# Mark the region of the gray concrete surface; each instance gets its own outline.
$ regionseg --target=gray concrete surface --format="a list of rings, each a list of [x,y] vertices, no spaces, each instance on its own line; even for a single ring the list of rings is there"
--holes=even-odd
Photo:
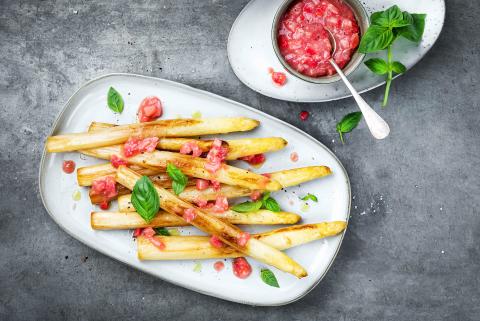
[[[247,1],[1,1],[0,6],[0,191],[0,320],[118,320],[122,319],[201,320],[480,320],[479,273],[480,237],[479,130],[480,8],[475,1],[448,0],[446,26],[436,45],[420,64],[394,83],[390,106],[380,112],[392,126],[392,135],[383,142],[374,141],[363,124],[348,137],[346,146],[340,145],[335,131],[335,122],[356,107],[351,99],[319,104],[300,104],[277,101],[252,92],[234,76],[227,61],[226,42],[230,26]],[[185,83],[245,103],[293,124],[313,135],[336,152],[350,174],[354,198],[349,229],[338,257],[329,273],[317,288],[302,300],[284,307],[264,308],[244,306],[201,295],[153,278],[98,253],[70,237],[55,224],[43,208],[38,193],[37,171],[44,140],[58,112],[71,94],[86,81],[108,72],[128,72],[164,78]],[[383,92],[383,87],[364,95],[367,100],[379,106]],[[311,118],[303,123],[296,116],[302,109],[311,112]]]

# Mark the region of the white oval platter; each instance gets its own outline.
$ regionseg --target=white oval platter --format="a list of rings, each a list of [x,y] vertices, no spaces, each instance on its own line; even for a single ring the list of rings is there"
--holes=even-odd
[[[316,84],[304,81],[289,74],[277,58],[273,49],[271,35],[272,22],[277,9],[284,0],[252,0],[245,7],[234,22],[229,35],[227,48],[229,61],[235,74],[244,84],[263,95],[282,100],[300,102],[318,102],[335,100],[351,96],[348,90],[341,81],[329,84]],[[400,61],[410,70],[428,51],[433,45],[439,36],[443,26],[445,15],[445,5],[444,0],[405,0],[401,1],[389,0],[366,0],[361,2],[365,7],[369,15],[373,12],[383,10],[395,4],[399,5],[401,9],[414,13],[427,13],[424,35],[420,44],[415,44],[404,39],[398,39],[394,45],[394,59]],[[364,92],[375,88],[385,83],[384,77],[374,74],[362,63],[348,78],[359,92]],[[267,68],[272,68],[276,71],[284,71],[287,75],[287,83],[281,87],[275,85],[271,79]],[[384,57],[385,53],[368,54],[367,57]]]
[[[320,164],[329,166],[334,174],[329,177],[274,193],[283,209],[301,214],[305,223],[339,220],[348,221],[350,206],[350,189],[349,180],[344,168],[332,152],[311,136],[280,120],[252,108],[210,93],[177,83],[161,79],[128,74],[110,74],[88,82],[70,98],[54,123],[51,135],[85,131],[92,120],[119,124],[136,122],[136,109],[144,97],[154,95],[162,100],[164,107],[164,119],[181,117],[190,119],[193,112],[200,111],[203,117],[236,116],[250,117],[261,121],[261,126],[252,132],[222,136],[226,138],[275,136],[281,134],[289,143],[286,149],[267,155],[267,162],[256,172],[264,172]],[[102,162],[74,153],[47,154],[44,150],[39,173],[40,193],[45,207],[53,219],[70,235],[94,249],[131,266],[165,280],[192,290],[227,300],[253,305],[282,305],[297,300],[313,288],[323,277],[333,262],[342,242],[343,235],[313,242],[287,251],[290,255],[307,269],[309,276],[301,280],[277,270],[273,269],[281,285],[279,289],[263,284],[259,276],[260,268],[264,266],[249,258],[253,268],[253,274],[246,280],[241,280],[232,275],[231,260],[227,260],[223,272],[217,273],[213,267],[214,260],[201,261],[201,272],[192,271],[197,261],[144,262],[137,260],[136,247],[131,231],[95,231],[90,226],[90,212],[99,209],[90,204],[87,189],[78,187],[75,174],[65,174],[62,170],[62,160],[73,159],[79,167]],[[111,85],[122,94],[125,101],[125,111],[120,115],[112,113],[106,106],[106,94]],[[303,202],[298,197],[312,192],[320,198],[318,204],[312,203],[307,213],[301,211]],[[250,232],[259,232],[275,228],[275,226],[266,228],[252,227],[246,229]],[[200,234],[193,228],[182,228],[182,234]],[[74,201],[71,196],[77,190],[81,190],[81,201]],[[299,160],[294,164],[289,157],[293,151],[298,152]],[[245,168],[244,162],[237,163]]]

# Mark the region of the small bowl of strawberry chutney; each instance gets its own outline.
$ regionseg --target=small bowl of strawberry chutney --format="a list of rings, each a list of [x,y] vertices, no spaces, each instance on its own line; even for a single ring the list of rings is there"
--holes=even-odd
[[[352,73],[361,63],[365,55],[358,52],[357,50],[361,37],[369,26],[369,18],[362,4],[357,0],[285,0],[279,8],[274,19],[272,29],[272,41],[275,53],[281,63],[291,75],[309,82],[322,84],[335,82],[341,79],[329,61],[333,53],[333,59],[346,75]],[[333,46],[329,37],[329,33],[335,38],[336,46],[335,52],[332,53]]]

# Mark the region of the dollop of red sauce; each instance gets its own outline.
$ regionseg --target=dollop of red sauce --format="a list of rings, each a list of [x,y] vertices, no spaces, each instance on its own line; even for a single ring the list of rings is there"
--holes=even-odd
[[[154,229],[150,227],[146,227],[148,228],[144,228],[140,233],[145,237],[156,247],[161,250],[164,250],[166,246],[165,245],[162,241],[154,237],[156,233]],[[135,237],[135,232],[134,235]]]
[[[214,263],[214,269],[218,272],[219,272],[223,270],[225,266],[223,262],[222,261],[218,261]]]
[[[143,231],[143,228],[138,228],[136,229],[135,229],[133,233],[133,237],[135,237],[135,238],[141,235]]]
[[[271,178],[271,174],[269,173],[265,173],[261,174],[261,175],[270,179]]]
[[[277,40],[281,54],[289,65],[302,74],[312,77],[318,77],[336,74],[335,68],[328,61],[331,57],[332,44],[329,39],[327,30],[330,30],[336,41],[337,46],[334,58],[335,62],[342,68],[349,62],[359,43],[359,28],[352,9],[341,0],[301,0],[296,2],[289,8],[281,19],[277,35]]]
[[[309,116],[309,112],[307,111],[301,111],[299,115],[299,117],[302,121],[306,121],[307,120]]]
[[[232,263],[233,272],[235,276],[241,279],[245,279],[249,277],[252,271],[252,267],[244,257],[238,257],[240,258],[235,258]]]
[[[180,149],[180,153],[183,154],[187,154],[185,155],[192,153],[192,156],[197,157],[201,156],[202,155],[202,151],[196,142],[192,141],[191,141],[183,144]]]
[[[194,201],[194,202],[198,207],[203,208],[209,208],[213,206],[213,203],[210,203],[206,200],[199,196]]]
[[[216,173],[222,166],[222,165],[226,158],[228,153],[228,148],[222,145],[222,141],[218,139],[215,139],[210,150],[206,156],[207,162],[204,167],[208,171],[212,173]]]
[[[100,204],[100,209],[105,210],[109,208],[109,201],[117,196],[118,192],[116,187],[116,183],[115,179],[111,176],[106,176],[106,177],[95,179],[92,183],[91,191],[92,189],[92,194],[96,195],[100,195],[103,197],[103,201]]]
[[[116,155],[112,155],[110,160],[113,167],[117,168],[122,165],[128,165],[128,162],[121,158]]]
[[[290,154],[290,158],[292,162],[297,162],[299,157],[298,154],[299,153],[293,152]]]
[[[221,188],[221,183],[219,181],[215,180],[211,180],[210,183],[211,183],[214,190],[215,191],[219,191]]]
[[[259,165],[264,163],[266,159],[265,155],[263,154],[257,154],[253,155],[245,156],[238,159],[248,162],[251,165]]]
[[[70,174],[74,172],[76,165],[74,161],[70,160],[64,160],[62,165],[62,169],[66,174]]]
[[[212,208],[213,211],[217,213],[222,213],[228,210],[229,206],[227,197],[222,195],[218,195],[216,198],[214,206]]]
[[[247,243],[251,236],[250,235],[248,232],[242,232],[239,237],[238,236],[236,241],[238,245],[242,247],[246,246]]]
[[[144,152],[153,152],[158,144],[159,138],[157,137],[138,138],[134,137],[130,137],[124,144],[123,152],[126,157],[131,157]]]
[[[186,222],[190,223],[195,219],[197,214],[195,210],[191,208],[188,208],[184,210],[183,218],[184,218]]]
[[[140,122],[148,122],[153,121],[160,117],[163,112],[163,108],[161,102],[159,98],[154,96],[150,96],[143,99],[138,109],[138,117]]]
[[[200,191],[204,190],[208,188],[210,184],[208,180],[200,179],[196,179],[196,189]]]
[[[164,250],[166,246],[165,245],[162,241],[154,237],[150,237],[152,238],[149,238],[150,242],[156,247],[161,250]]]
[[[150,227],[146,227],[148,228],[144,228],[142,232],[142,235],[148,238],[149,238],[153,237],[156,233],[154,229]]]
[[[103,210],[108,210],[110,205],[110,202],[105,200],[103,201],[99,204],[99,207]]]
[[[287,80],[286,74],[283,72],[276,72],[272,70],[270,74],[271,74],[272,81],[277,85],[280,86],[286,85],[285,84]]]
[[[216,235],[212,235],[209,241],[212,246],[216,248],[221,248],[225,245],[224,244]]]

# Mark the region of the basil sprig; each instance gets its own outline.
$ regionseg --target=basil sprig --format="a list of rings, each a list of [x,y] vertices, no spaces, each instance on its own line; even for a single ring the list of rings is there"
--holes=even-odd
[[[118,113],[122,113],[122,112],[124,108],[124,102],[122,97],[119,92],[112,87],[110,87],[107,96],[107,104],[110,109],[114,112]]]
[[[253,201],[248,201],[241,203],[235,205],[231,207],[232,210],[240,213],[253,212],[257,211],[262,208],[275,212],[281,211],[280,207],[276,200],[270,196],[270,192],[265,192],[261,200]]]
[[[279,284],[274,274],[271,270],[267,269],[261,269],[261,271],[260,275],[263,282],[268,285],[274,287],[280,288]]]
[[[186,175],[172,163],[168,163],[166,169],[167,173],[172,180],[172,190],[173,188],[175,194],[178,195],[183,192],[187,184],[188,179]]]
[[[132,204],[138,214],[148,223],[153,219],[158,212],[160,207],[160,202],[158,194],[153,185],[153,184],[147,176],[142,176],[136,183],[133,189],[131,199]]]
[[[402,12],[398,6],[394,5],[386,10],[373,13],[370,18],[371,25],[362,37],[358,50],[363,53],[371,53],[387,49],[387,61],[376,57],[365,61],[365,65],[374,73],[380,75],[387,75],[385,93],[382,107],[387,106],[390,88],[393,77],[393,73],[400,74],[406,72],[406,67],[401,63],[397,61],[393,61],[392,46],[395,40],[399,37],[403,37],[413,42],[419,42],[423,35],[425,24],[425,14],[411,14],[405,11]]]
[[[311,201],[318,202],[318,198],[314,195],[310,193],[307,194],[307,195],[301,198],[300,199],[304,201],[313,200]]]
[[[343,117],[343,119],[336,125],[336,129],[339,134],[342,144],[344,144],[344,140],[343,135],[345,133],[351,132],[354,128],[356,128],[362,117],[362,113],[360,112],[352,112]]]

